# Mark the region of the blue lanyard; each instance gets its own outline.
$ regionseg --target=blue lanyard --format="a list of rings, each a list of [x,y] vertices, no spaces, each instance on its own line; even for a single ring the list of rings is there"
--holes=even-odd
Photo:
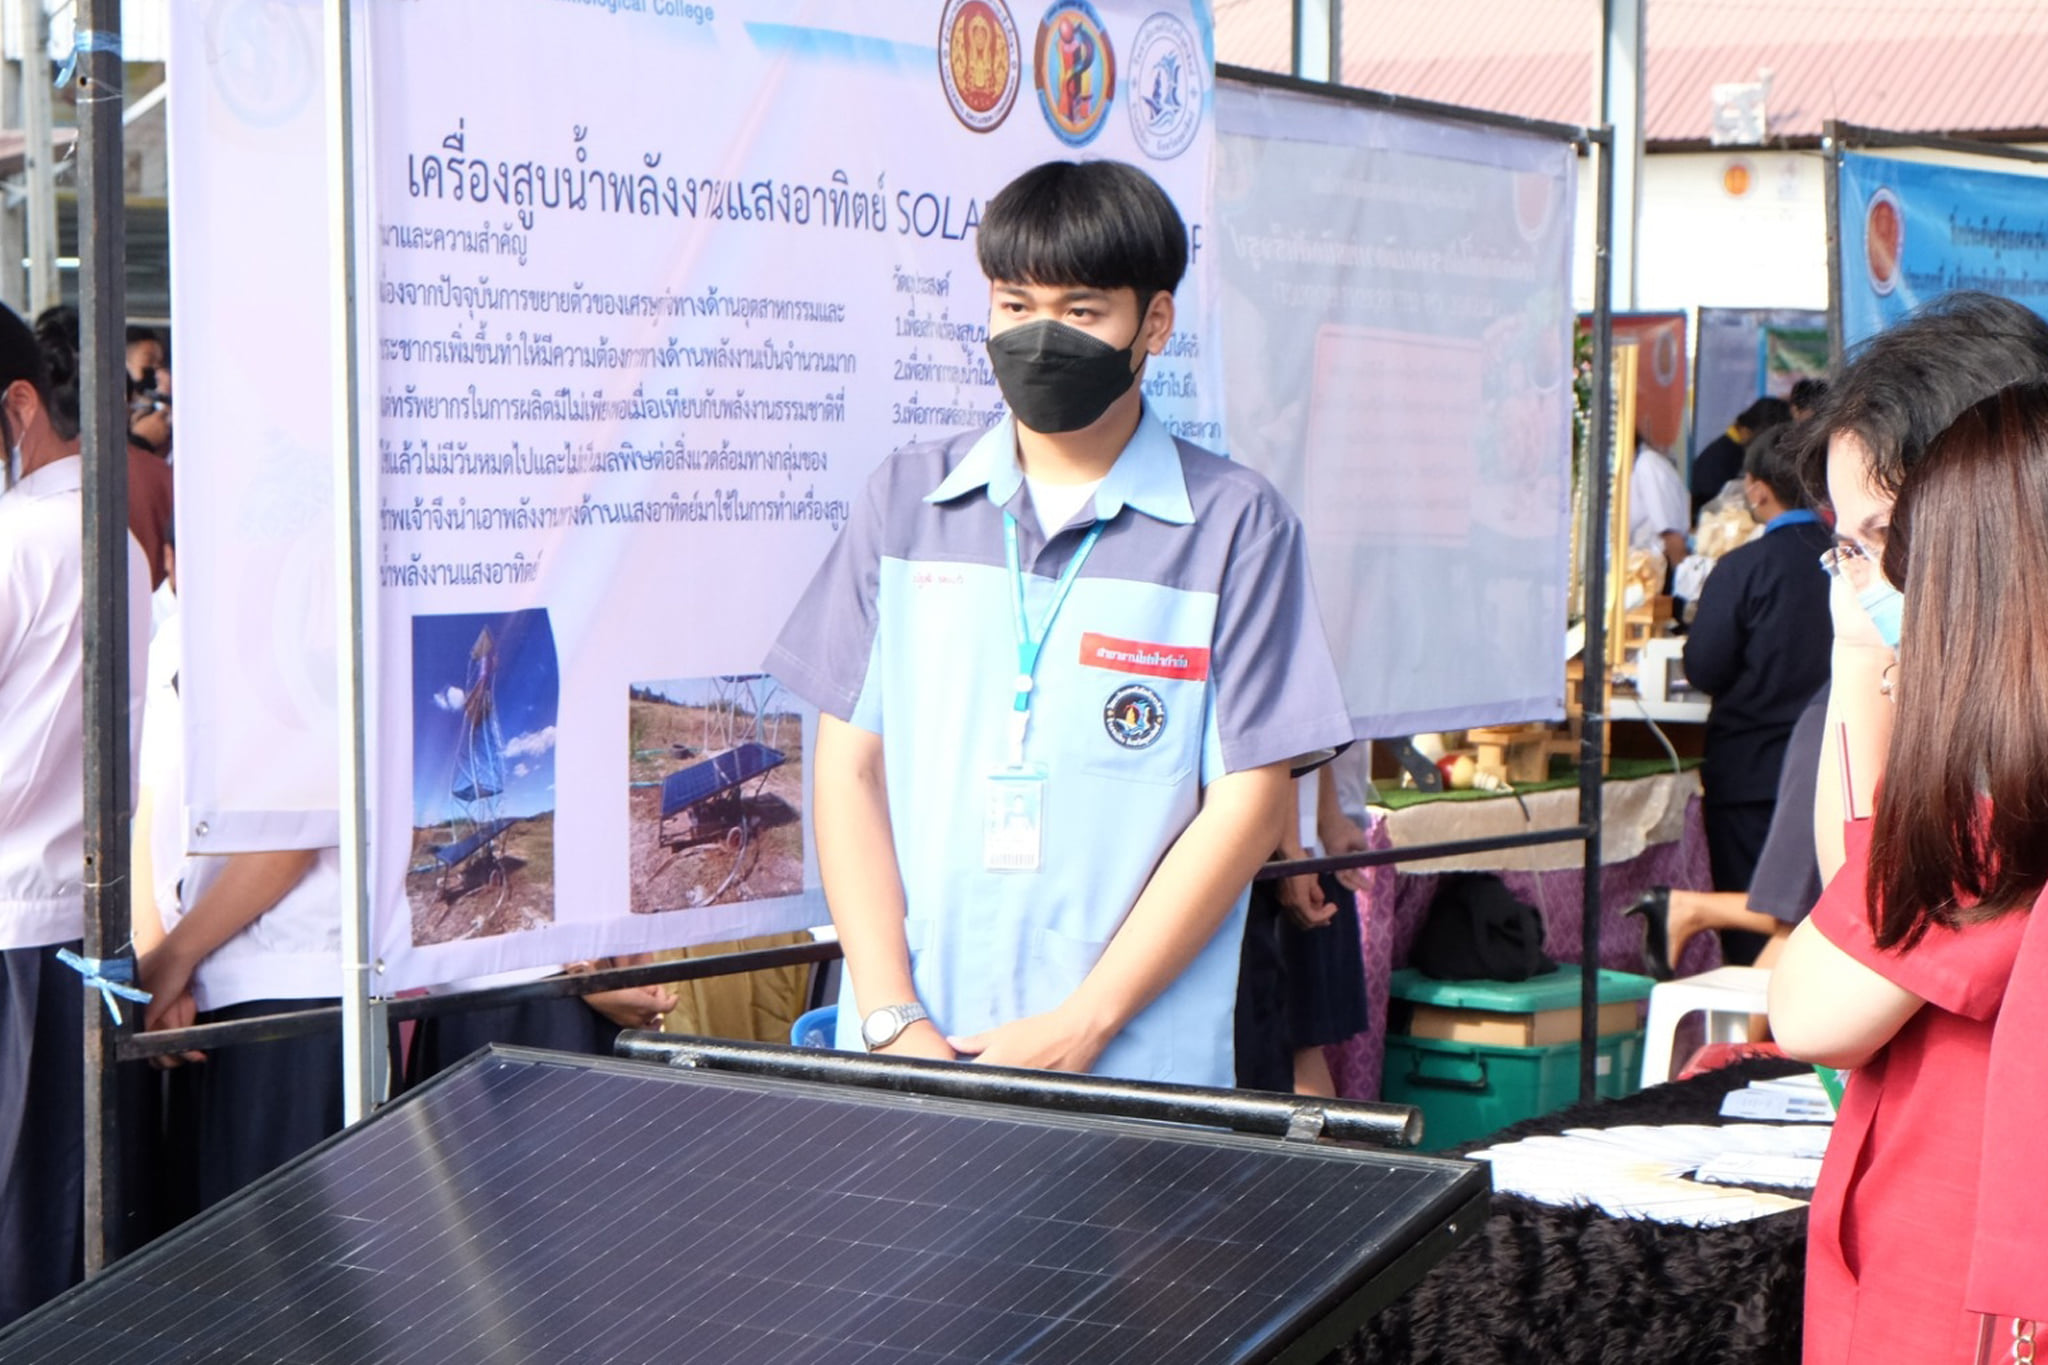
[[[1013,589],[1014,627],[1017,646],[1017,670],[1011,722],[1010,764],[1014,769],[1023,767],[1024,739],[1028,728],[1035,671],[1039,656],[1053,623],[1083,565],[1101,535],[1104,523],[1099,519],[1092,524],[1063,571],[1043,619],[1034,634],[1028,617],[1018,544],[1016,519],[1006,511],[1004,516],[1006,559]]]

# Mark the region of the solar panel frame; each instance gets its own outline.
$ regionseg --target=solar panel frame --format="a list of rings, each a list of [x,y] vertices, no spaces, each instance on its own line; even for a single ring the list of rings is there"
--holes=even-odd
[[[287,1322],[251,1303],[223,1301],[205,1263],[183,1264],[190,1248],[226,1238],[228,1244],[267,1245],[267,1237],[337,1235],[374,1226],[378,1212],[434,1199],[455,1206],[482,1188],[450,1191],[449,1183],[469,1173],[458,1158],[468,1149],[454,1142],[442,1156],[445,1181],[420,1190],[402,1160],[361,1173],[357,1211],[288,1198],[300,1184],[317,1195],[331,1154],[351,1143],[370,1151],[380,1134],[398,1154],[436,1122],[459,1127],[461,1104],[489,1101],[487,1067],[517,1068],[537,1086],[564,1071],[697,1087],[696,1096],[782,1104],[820,1103],[825,1114],[858,1115],[867,1123],[912,1122],[922,1145],[951,1141],[938,1120],[969,1120],[1035,1132],[1051,1144],[1090,1134],[1133,1138],[1179,1150],[1219,1152],[1289,1162],[1352,1163],[1405,1171],[1434,1190],[1408,1216],[1403,1237],[1382,1238],[1370,1255],[1356,1258],[1318,1293],[1269,1318],[1259,1343],[1228,1355],[1232,1361],[1292,1364],[1319,1360],[1484,1222],[1489,1182],[1481,1169],[1463,1162],[1204,1131],[1124,1119],[1039,1114],[1017,1108],[957,1100],[913,1098],[808,1082],[774,1081],[728,1073],[681,1071],[651,1064],[492,1047],[430,1082],[350,1131],[329,1140],[181,1229],[0,1333],[0,1357],[27,1365],[87,1359],[106,1365],[136,1362],[322,1360],[531,1362],[535,1365],[569,1365],[572,1361],[674,1358],[670,1355],[630,1353],[635,1343],[666,1326],[610,1317],[600,1291],[612,1289],[628,1270],[529,1248],[526,1254],[553,1293],[580,1286],[591,1301],[578,1294],[544,1320],[553,1335],[508,1337],[488,1354],[474,1353],[476,1326],[437,1322],[435,1335],[406,1339],[400,1353],[365,1355],[375,1323],[359,1322],[338,1306],[352,1297],[393,1290],[387,1268],[356,1266],[349,1258],[379,1245],[367,1230],[312,1266],[312,1278],[297,1286],[294,1302],[305,1306]],[[848,1314],[842,1325],[863,1350],[855,1355],[840,1338],[802,1337],[817,1348],[774,1357],[778,1362],[862,1362],[866,1365],[964,1358],[893,1345],[908,1331],[940,1331],[972,1343],[978,1331],[997,1337],[1020,1310],[993,1310],[941,1300],[927,1305],[859,1289],[854,1283],[887,1249],[855,1242],[872,1252],[834,1281],[845,1289],[803,1287],[815,1311]],[[751,1225],[739,1235],[721,1234],[711,1217],[722,1199],[760,1197],[741,1190],[694,1208],[686,1226],[718,1241],[717,1256],[729,1279],[698,1291],[698,1297],[715,1300],[716,1336],[690,1342],[691,1360],[753,1360],[785,1331],[789,1285],[733,1276],[776,1251],[775,1229]],[[101,1301],[131,1312],[192,1313],[198,1303],[213,1315],[207,1335],[182,1356],[160,1336],[137,1338],[89,1315]],[[916,1189],[921,1172],[897,1149],[881,1171],[819,1167],[872,1202],[891,1194],[885,1175]],[[524,1172],[543,1179],[561,1153],[478,1148],[479,1153],[507,1163],[488,1173],[521,1190]],[[913,1203],[905,1207],[924,1218],[951,1217],[938,1233],[973,1248],[978,1214],[946,1204]],[[1145,1334],[1123,1322],[1082,1320],[1080,1327],[1101,1343],[1123,1341],[1135,1349]],[[311,1328],[334,1356],[268,1355]],[[969,1283],[975,1270],[962,1251],[953,1264],[931,1251],[933,1268]],[[610,1189],[611,1201],[630,1210],[655,1190]],[[1055,1282],[1065,1272],[1034,1259],[1024,1263],[1031,1279]],[[1191,1303],[1195,1282],[1173,1279],[1147,1303],[1166,1293]],[[791,1204],[769,1210],[777,1220],[802,1220],[808,1210]],[[437,1098],[466,1085],[477,1093],[436,1110]],[[501,1206],[487,1201],[471,1214],[474,1222],[497,1217]],[[244,1294],[261,1269],[244,1268],[232,1286]],[[447,1255],[438,1227],[425,1248],[432,1258]],[[1082,1242],[1112,1240],[1112,1230],[1072,1234]],[[674,1117],[652,1098],[646,1107],[657,1112],[646,1123]],[[44,1333],[44,1353],[18,1355]],[[1092,1351],[1057,1359],[1109,1359]],[[1063,1244],[1056,1243],[1042,1253],[1049,1262]],[[641,1183],[659,1182],[661,1171],[650,1171]],[[607,1129],[604,1141],[632,1136]],[[471,1241],[481,1244],[487,1228],[479,1226]],[[350,1168],[337,1164],[327,1176],[338,1177]],[[999,1358],[1035,1358],[1006,1350]],[[510,1317],[482,1327],[512,1325]],[[675,1167],[694,1178],[697,1167]],[[916,1222],[929,1241],[934,1230]],[[595,1354],[600,1348],[629,1354]],[[1065,1329],[1065,1314],[1052,1324]]]

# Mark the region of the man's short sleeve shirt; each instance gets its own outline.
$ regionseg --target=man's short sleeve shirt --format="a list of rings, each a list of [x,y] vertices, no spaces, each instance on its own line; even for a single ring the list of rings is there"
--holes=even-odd
[[[1091,501],[1049,541],[1040,531],[1016,464],[1014,425],[903,450],[884,463],[768,658],[768,669],[818,708],[883,737],[891,818],[908,909],[906,926],[920,998],[946,1033],[967,1034],[1058,1006],[1093,966],[1168,848],[1196,815],[1202,787],[1222,774],[1328,752],[1353,736],[1316,610],[1299,520],[1259,474],[1173,438],[1148,412]],[[1015,514],[1030,619],[1042,620],[1060,575],[1097,518],[1104,527],[1048,632],[1035,676],[1026,761],[1047,771],[1042,869],[1026,874],[983,870],[983,781],[1005,767],[1018,655],[1002,516]],[[1243,899],[1184,975],[1128,1026],[1097,1063],[1103,1073],[1227,1086],[1232,1080],[1231,1025]],[[842,1004],[841,1045],[854,1046],[858,1003]]]

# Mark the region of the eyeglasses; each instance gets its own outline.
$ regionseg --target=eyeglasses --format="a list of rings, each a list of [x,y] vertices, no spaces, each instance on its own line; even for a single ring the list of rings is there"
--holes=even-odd
[[[1860,561],[1874,564],[1879,558],[1878,553],[1854,538],[1838,537],[1834,545],[1819,556],[1819,563],[1831,575],[1837,575],[1843,572],[1851,562]]]

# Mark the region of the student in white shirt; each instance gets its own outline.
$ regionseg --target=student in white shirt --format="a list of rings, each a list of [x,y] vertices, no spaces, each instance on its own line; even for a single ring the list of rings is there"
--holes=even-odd
[[[77,1281],[82,1270],[82,1014],[86,1000],[81,978],[55,959],[59,946],[79,950],[83,933],[84,825],[82,468],[75,420],[60,420],[52,408],[48,367],[37,339],[18,315],[0,306],[0,442],[7,452],[7,489],[0,497],[0,1324],[7,1323]],[[131,726],[139,726],[149,618],[149,566],[129,537],[128,602]]]

